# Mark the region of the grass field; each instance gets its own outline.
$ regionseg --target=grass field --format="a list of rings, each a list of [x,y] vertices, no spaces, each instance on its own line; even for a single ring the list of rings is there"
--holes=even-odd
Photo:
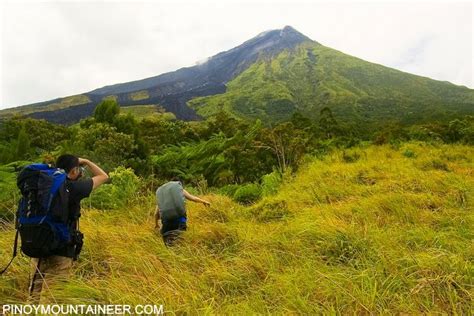
[[[309,314],[314,313],[337,314],[473,314],[474,276],[474,225],[473,200],[474,181],[473,166],[474,148],[465,146],[410,143],[397,146],[371,146],[335,152],[322,159],[309,158],[294,177],[285,181],[277,193],[249,206],[242,206],[223,196],[210,193],[206,197],[213,203],[210,208],[188,203],[189,228],[181,245],[168,249],[153,228],[154,199],[152,195],[135,197],[125,209],[110,211],[91,210],[84,204],[81,226],[86,238],[82,256],[75,265],[71,279],[44,292],[44,302],[87,304],[103,303],[126,304],[164,304],[165,310],[172,313],[209,314]],[[6,274],[0,278],[0,303],[25,302],[28,280],[28,259],[21,255]],[[1,266],[9,259],[14,232],[10,225],[4,225],[0,237]]]

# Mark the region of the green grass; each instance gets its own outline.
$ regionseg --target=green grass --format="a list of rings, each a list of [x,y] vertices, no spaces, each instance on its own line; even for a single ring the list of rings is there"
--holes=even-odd
[[[294,314],[473,314],[474,274],[473,148],[468,146],[409,143],[398,147],[382,146],[367,146],[344,151],[336,151],[320,160],[311,158],[294,177],[284,181],[276,194],[268,196],[251,206],[239,205],[226,197],[214,194],[206,196],[212,203],[211,209],[194,203],[188,203],[189,227],[180,246],[167,250],[158,234],[153,231],[154,196],[136,196],[125,209],[105,211],[84,208],[81,225],[86,236],[83,254],[75,265],[71,280],[64,285],[45,293],[44,302],[132,304],[163,303],[166,310],[176,313],[207,314],[253,314],[257,313]],[[20,256],[8,272],[0,280],[0,303],[25,302],[28,278],[28,258]],[[10,225],[5,225],[0,236],[0,257],[3,265],[9,257],[14,231]]]
[[[141,105],[125,106],[120,108],[121,113],[124,114],[132,113],[136,118],[141,119],[149,117],[159,117],[163,118],[167,120],[172,120],[176,118],[174,114],[170,112],[166,112],[161,106],[152,104],[150,105]]]
[[[25,115],[35,113],[37,112],[52,111],[58,110],[74,106],[88,103],[91,100],[85,95],[75,95],[60,99],[58,102],[50,103],[43,105],[34,104],[13,108],[2,110],[0,110],[0,117],[10,117],[16,115]]]
[[[141,90],[139,91],[130,93],[129,97],[130,97],[131,100],[136,101],[147,99],[149,98],[149,94],[147,90]]]

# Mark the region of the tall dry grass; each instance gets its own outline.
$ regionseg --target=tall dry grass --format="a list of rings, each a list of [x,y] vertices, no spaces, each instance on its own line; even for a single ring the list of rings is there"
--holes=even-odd
[[[208,314],[275,314],[312,313],[347,314],[442,313],[473,314],[474,277],[473,148],[465,146],[409,143],[397,147],[371,146],[335,152],[321,160],[310,159],[293,178],[283,184],[278,193],[250,206],[241,206],[225,197],[211,194],[206,197],[213,202],[211,208],[188,203],[189,229],[180,245],[170,249],[166,248],[157,232],[153,231],[154,197],[136,197],[127,208],[111,211],[84,209],[81,225],[86,237],[82,256],[75,265],[71,279],[44,292],[43,302],[73,303],[164,304],[166,310],[173,313]],[[20,256],[6,275],[0,278],[0,303],[25,302],[28,279],[28,258]],[[11,227],[4,227],[0,236],[0,262],[7,262],[14,233]]]

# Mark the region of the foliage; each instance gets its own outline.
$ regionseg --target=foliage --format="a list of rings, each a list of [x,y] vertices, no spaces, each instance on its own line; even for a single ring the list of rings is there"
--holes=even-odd
[[[0,147],[3,147],[0,156],[0,162],[7,163],[22,159],[55,149],[61,143],[70,137],[70,132],[66,127],[50,123],[43,120],[38,120],[16,117],[12,119],[0,122]]]
[[[12,221],[16,212],[18,204],[20,197],[20,193],[17,187],[16,181],[17,179],[17,173],[25,166],[32,162],[26,161],[17,161],[4,165],[0,165],[0,224],[4,221]]]
[[[120,107],[116,100],[114,99],[105,99],[100,103],[99,103],[95,109],[94,113],[94,117],[97,122],[102,123],[108,123],[112,124],[114,120],[119,113],[120,111]]]
[[[235,201],[236,201],[243,204],[250,204],[255,202],[260,198],[262,194],[262,190],[260,186],[257,184],[249,183],[251,184],[246,184],[239,187],[235,192],[233,197]]]
[[[255,142],[261,126],[258,123],[245,134],[241,131],[237,132],[233,137],[226,137],[223,133],[215,134],[206,140],[195,143],[185,143],[178,146],[168,146],[160,155],[152,156],[152,161],[159,176],[163,178],[169,178],[174,175],[178,175],[187,180],[203,176],[210,185],[223,185],[236,182],[238,183],[257,180],[271,168],[267,163],[268,159],[271,159],[264,149],[257,146]],[[255,159],[260,156],[263,159]]]
[[[7,165],[2,165],[0,168],[0,223],[3,221],[11,221],[14,217],[17,206],[19,199],[19,194],[18,190],[16,186],[16,175],[14,171],[14,167]]]
[[[262,196],[268,196],[276,194],[280,186],[283,179],[281,173],[276,170],[275,170],[270,173],[263,176],[262,179]]]
[[[152,154],[159,154],[165,147],[169,146],[178,145],[182,143],[199,140],[199,137],[195,133],[191,124],[183,121],[174,121],[162,118],[163,117],[147,117],[140,121],[138,127],[141,132],[141,135],[144,141],[149,147]]]
[[[119,167],[110,173],[110,184],[106,184],[100,187],[92,193],[92,195],[83,202],[95,208],[104,210],[111,209],[117,209],[133,203],[134,202],[133,198],[137,192],[140,180],[130,168]]]
[[[15,157],[18,159],[25,159],[29,155],[30,149],[30,139],[28,135],[24,126],[23,126],[19,132],[17,142],[16,153]]]
[[[236,191],[240,188],[240,185],[236,184],[227,184],[229,185],[225,185],[219,188],[218,193],[222,195],[224,195],[231,198],[234,196]]]

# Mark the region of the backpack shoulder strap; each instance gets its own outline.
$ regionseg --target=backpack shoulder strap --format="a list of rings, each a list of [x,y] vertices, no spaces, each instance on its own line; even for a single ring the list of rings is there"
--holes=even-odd
[[[52,169],[54,170],[49,170],[48,172],[53,179],[53,183],[50,189],[47,210],[49,212],[51,208],[51,204],[53,199],[58,193],[61,194],[61,188],[66,185],[66,176],[65,172],[64,172],[59,169]]]

